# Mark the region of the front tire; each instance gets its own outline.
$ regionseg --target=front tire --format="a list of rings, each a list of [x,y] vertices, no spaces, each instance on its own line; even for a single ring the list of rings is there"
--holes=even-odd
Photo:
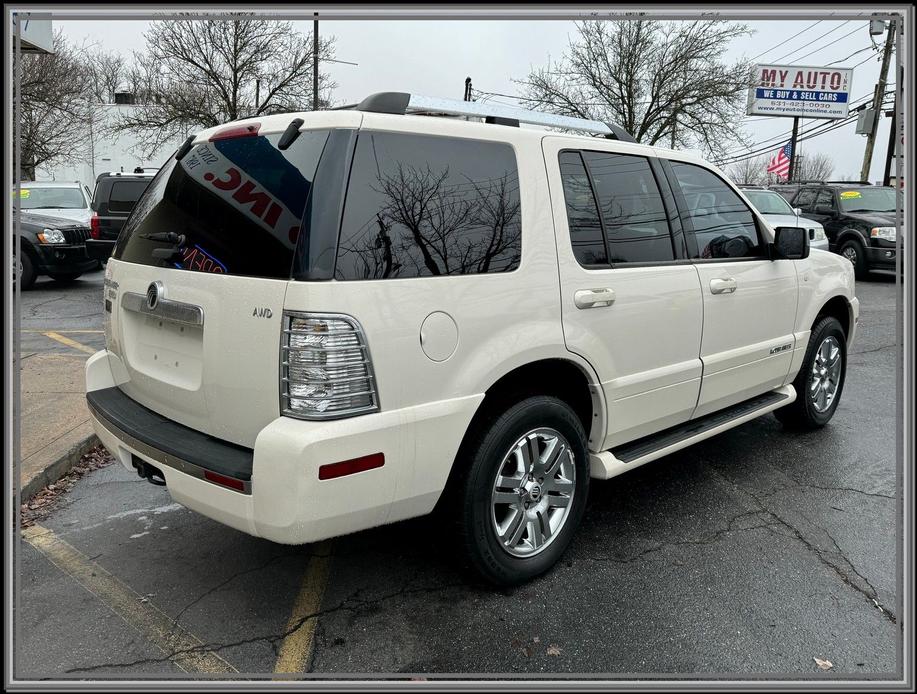
[[[846,336],[840,323],[835,317],[827,316],[817,322],[811,332],[805,358],[793,384],[798,398],[790,405],[776,410],[774,414],[786,427],[807,430],[816,429],[824,426],[833,416],[840,400],[845,380],[846,362]]]
[[[471,459],[467,474],[459,486],[457,514],[461,544],[471,567],[488,582],[504,586],[517,585],[545,572],[557,562],[568,546],[582,518],[588,493],[590,468],[585,432],[578,416],[566,403],[554,397],[534,396],[512,405],[488,427],[482,430],[469,449]]]
[[[32,287],[36,278],[36,273],[31,259],[27,252],[23,252],[18,258],[14,255],[14,275],[20,282],[20,289],[24,291]]]
[[[866,252],[862,243],[854,239],[850,239],[842,245],[839,252],[841,256],[845,257],[853,265],[856,279],[861,280],[866,279],[869,273],[866,256]]]

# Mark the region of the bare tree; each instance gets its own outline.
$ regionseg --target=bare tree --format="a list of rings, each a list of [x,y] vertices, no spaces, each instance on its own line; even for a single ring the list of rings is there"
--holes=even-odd
[[[766,169],[769,161],[769,157],[765,155],[749,158],[733,163],[727,168],[726,172],[735,183],[741,185],[764,185],[775,181],[769,179],[774,178],[773,174],[768,174]]]
[[[190,130],[209,127],[245,117],[308,108],[312,101],[313,48],[311,35],[302,35],[288,22],[252,18],[248,15],[239,15],[240,19],[204,21],[177,20],[154,22],[145,35],[146,52],[136,54],[128,78],[131,88],[149,104],[120,117],[117,129],[132,131],[139,139],[144,150],[151,153],[168,141],[184,136]],[[335,85],[327,75],[319,75],[323,102],[328,104]],[[319,61],[333,57],[334,38],[327,38],[319,44]]]
[[[36,168],[50,166],[63,161],[79,157],[87,150],[96,116],[92,96],[92,81],[86,69],[83,53],[64,39],[62,32],[58,31],[54,37],[54,52],[49,54],[22,54],[22,73],[19,112],[21,159],[19,177],[29,179],[34,178]]]
[[[98,48],[94,48],[86,51],[83,61],[84,66],[90,79],[90,86],[93,99],[99,104],[109,104],[114,102],[114,94],[125,89],[128,67],[125,57],[117,53],[105,51]]]
[[[698,147],[709,152],[720,150],[728,142],[744,143],[746,138],[740,126],[745,107],[745,92],[750,82],[750,64],[746,61],[724,63],[724,55],[732,40],[752,34],[746,25],[719,21],[663,22],[648,20],[611,20],[578,22],[577,32],[559,63],[532,70],[526,79],[515,81],[523,87],[523,102],[558,114],[616,123],[633,135],[638,142],[654,145]]]
[[[794,176],[798,180],[828,180],[833,176],[835,167],[832,157],[825,153],[817,153],[809,155],[800,155],[795,166],[796,171]]]

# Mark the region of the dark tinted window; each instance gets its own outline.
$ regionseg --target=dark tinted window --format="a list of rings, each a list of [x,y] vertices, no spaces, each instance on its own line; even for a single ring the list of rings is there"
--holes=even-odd
[[[754,217],[751,211],[738,195],[719,177],[703,167],[679,162],[671,162],[683,195],[686,209],[682,211],[693,229],[697,245],[696,258],[728,258],[757,256],[763,254],[763,248],[759,241]]]
[[[607,236],[611,263],[672,261],[674,254],[665,210],[659,190],[647,159],[637,156],[586,151],[583,155],[593,182]]]
[[[834,209],[834,199],[833,192],[829,189],[821,189],[816,196],[814,205],[819,207],[823,205]]]
[[[359,134],[344,210],[335,277],[346,280],[470,274],[515,270],[520,261],[521,237],[519,187],[516,162],[512,148],[504,144],[451,138],[365,131]]]
[[[232,138],[196,145],[180,162],[171,157],[133,209],[119,238],[114,256],[125,261],[186,270],[288,279],[305,206],[316,167],[328,135],[327,131],[304,132],[285,152],[276,148],[280,135]],[[176,237],[168,238],[169,232],[184,237],[176,243]]]
[[[562,152],[559,156],[560,171],[563,183],[565,202],[573,252],[578,262],[583,265],[607,265],[606,250],[597,205],[589,179],[579,152]]]
[[[805,188],[799,192],[794,201],[795,206],[803,209],[812,208],[817,193],[817,189],[811,188]]]
[[[116,180],[112,181],[111,191],[108,202],[108,209],[113,212],[130,212],[138,200],[149,185],[152,179],[142,180],[133,179],[135,180]]]

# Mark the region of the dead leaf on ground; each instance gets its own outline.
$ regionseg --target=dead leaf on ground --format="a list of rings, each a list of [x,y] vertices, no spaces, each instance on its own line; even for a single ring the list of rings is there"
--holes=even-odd
[[[813,657],[813,659],[820,670],[828,670],[833,668],[833,663],[828,660],[824,660],[817,657]]]
[[[546,653],[549,656],[557,656],[561,655],[562,649],[556,645],[552,644],[547,648]]]

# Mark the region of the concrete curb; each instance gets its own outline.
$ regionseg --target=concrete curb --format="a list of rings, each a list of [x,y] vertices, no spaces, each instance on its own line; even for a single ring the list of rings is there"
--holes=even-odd
[[[21,490],[21,503],[26,503],[40,491],[47,486],[58,481],[72,469],[85,453],[101,443],[97,436],[93,433],[85,437],[72,446],[69,450],[47,466],[24,485]]]

